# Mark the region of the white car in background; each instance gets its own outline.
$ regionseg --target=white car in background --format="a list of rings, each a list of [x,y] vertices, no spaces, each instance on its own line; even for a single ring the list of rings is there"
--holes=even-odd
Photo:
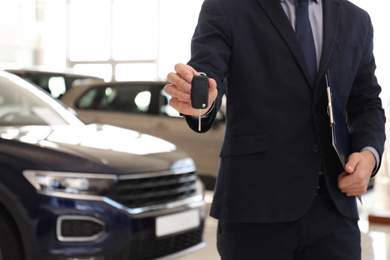
[[[169,106],[168,102],[169,96],[162,90],[167,82],[92,82],[90,83],[77,85],[68,90],[60,99],[65,104],[75,110],[80,118],[87,123],[100,123],[113,125],[135,130],[156,136],[171,142],[176,145],[187,153],[194,159],[197,169],[197,173],[206,185],[209,190],[214,188],[219,166],[219,156],[225,132],[225,121],[224,110],[222,108],[212,129],[206,133],[202,134],[196,133],[189,129],[183,118],[174,109]]]

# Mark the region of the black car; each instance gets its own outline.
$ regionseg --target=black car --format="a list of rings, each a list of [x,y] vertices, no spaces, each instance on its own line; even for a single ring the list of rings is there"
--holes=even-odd
[[[152,136],[114,126],[94,124],[85,125],[59,102],[40,89],[14,75],[0,71],[0,260],[124,260],[153,259],[172,255],[201,247],[206,207],[204,199],[204,186],[197,177],[193,161],[173,144]]]
[[[49,93],[55,98],[59,98],[69,90],[74,84],[78,84],[82,82],[87,82],[96,81],[103,82],[105,81],[101,78],[90,75],[81,74],[73,73],[72,71],[66,72],[59,72],[47,70],[35,69],[5,69],[5,71],[9,72],[18,76],[42,88]]]

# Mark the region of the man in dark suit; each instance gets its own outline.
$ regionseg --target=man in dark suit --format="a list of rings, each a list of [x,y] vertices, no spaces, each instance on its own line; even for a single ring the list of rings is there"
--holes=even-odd
[[[200,71],[209,75],[209,107],[203,111],[201,133],[211,129],[224,94],[227,100],[226,132],[221,154],[220,168],[210,215],[219,219],[217,247],[223,259],[322,260],[359,260],[361,253],[356,196],[366,192],[370,178],[374,176],[380,166],[385,140],[384,127],[385,119],[379,95],[381,89],[375,77],[375,63],[373,55],[373,30],[369,15],[346,0],[310,0],[308,9],[315,46],[316,65],[314,77],[311,77],[309,65],[295,32],[297,3],[293,0],[205,0],[192,41],[192,57],[187,65],[177,64],[174,72],[168,75],[169,84],[164,88],[171,97],[170,105],[184,115],[191,129],[198,131],[198,110],[191,107],[190,96],[192,77]],[[351,155],[344,169],[333,147],[327,109],[326,74],[330,77],[341,107],[347,116]]]

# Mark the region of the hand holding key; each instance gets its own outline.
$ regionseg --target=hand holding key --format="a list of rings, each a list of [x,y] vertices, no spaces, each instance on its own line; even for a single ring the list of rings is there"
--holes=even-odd
[[[191,98],[192,81],[194,76],[197,75],[196,70],[189,66],[184,64],[178,64],[174,67],[176,72],[172,72],[168,74],[168,81],[172,84],[167,84],[165,87],[165,92],[172,97],[169,102],[170,106],[177,110],[179,112],[185,115],[199,116],[199,109],[194,108],[192,107]],[[209,88],[208,93],[208,101],[207,108],[210,108],[212,103],[214,102],[217,96],[217,85],[214,79],[209,78],[208,81]],[[205,114],[209,109],[201,109],[201,115]]]
[[[201,114],[202,109],[206,109],[208,106],[208,98],[209,90],[208,77],[203,73],[199,73],[193,77],[191,86],[191,103],[192,107],[198,109],[199,111],[198,120],[198,130],[200,133],[201,129],[201,122],[202,112]]]

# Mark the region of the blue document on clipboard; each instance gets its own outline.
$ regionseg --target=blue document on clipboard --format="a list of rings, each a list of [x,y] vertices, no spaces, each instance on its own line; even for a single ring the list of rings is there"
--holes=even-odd
[[[341,108],[336,92],[335,92],[328,72],[325,76],[326,78],[327,89],[328,101],[328,112],[330,119],[330,125],[332,133],[332,143],[344,168],[347,162],[348,158],[350,154],[350,137],[349,132],[344,115],[343,111]]]

